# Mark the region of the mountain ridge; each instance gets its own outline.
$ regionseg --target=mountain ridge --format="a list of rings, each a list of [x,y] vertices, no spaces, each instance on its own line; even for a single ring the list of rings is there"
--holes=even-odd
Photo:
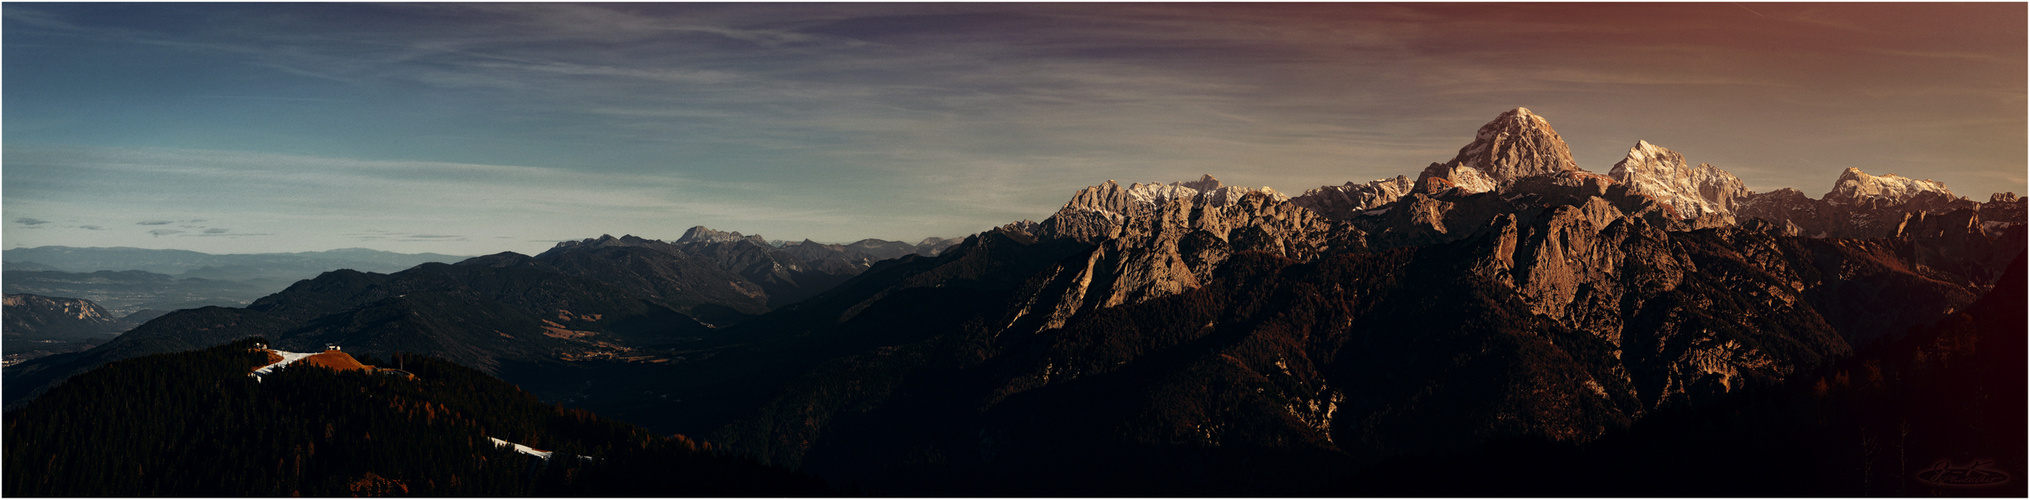
[[[1755,195],[1731,173],[1642,140],[1606,176],[1580,169],[1546,119],[1518,107],[1484,126],[1454,159],[1409,176],[1311,189],[1292,199],[1272,189],[1227,186],[1209,174],[1192,181],[1088,185],[1041,222],[1013,221],[937,250],[874,260],[872,251],[903,252],[908,243],[774,244],[758,236],[694,227],[676,242],[610,235],[565,243],[534,257],[506,252],[392,274],[332,271],[241,309],[214,308],[166,315],[92,352],[8,372],[9,394],[87,358],[266,332],[279,344],[346,343],[349,349],[424,351],[502,375],[537,394],[665,432],[706,436],[733,452],[889,495],[1309,494],[1334,484],[1318,470],[1344,470],[1409,454],[1456,454],[1506,439],[1586,447],[1657,415],[1706,408],[1800,382],[1866,346],[1898,342],[2009,292],[2024,252],[2024,200],[2006,192],[1979,204],[1922,182],[1849,170],[1818,200],[1791,189]]]
[[[1791,221],[1727,216],[1748,193],[1738,179],[1711,164],[1692,168],[1676,153],[1641,140],[1616,177],[1593,174],[1528,147],[1563,145],[1545,131],[1507,131],[1492,123],[1450,166],[1455,173],[1490,165],[1505,177],[1483,190],[1431,174],[1406,190],[1407,178],[1322,188],[1288,200],[1258,192],[1215,205],[1187,183],[1104,183],[1078,190],[1058,212],[1040,223],[1016,222],[982,234],[941,258],[900,265],[879,285],[875,274],[740,329],[799,320],[802,338],[870,342],[770,388],[775,397],[711,435],[737,449],[831,477],[876,478],[893,494],[956,494],[962,486],[911,486],[889,469],[911,462],[909,456],[842,453],[876,441],[949,458],[948,472],[1025,494],[1071,494],[1021,483],[1024,476],[1074,477],[1109,460],[1052,466],[1070,456],[1166,464],[1132,491],[1178,491],[1154,484],[1204,474],[1261,486],[1300,479],[1246,466],[1254,482],[1164,456],[1235,447],[1366,460],[1397,453],[1468,449],[1485,440],[1527,438],[1582,444],[1647,416],[1783,383],[1867,344],[1940,320],[1992,288],[2023,244],[2021,223],[1985,224],[1975,211],[1894,212],[1897,224],[1862,238],[1812,238]],[[936,315],[942,325],[886,334],[877,324],[913,314]],[[910,304],[959,282],[970,291],[935,306]],[[980,272],[996,268],[995,280],[953,279]],[[999,263],[960,266],[961,256]]]

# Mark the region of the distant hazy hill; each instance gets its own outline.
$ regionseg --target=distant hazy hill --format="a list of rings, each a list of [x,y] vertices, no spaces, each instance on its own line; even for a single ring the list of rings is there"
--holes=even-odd
[[[33,262],[22,262],[6,261],[0,263],[0,271],[61,271],[54,267]]]
[[[244,254],[212,254],[183,250],[164,250],[123,247],[88,247],[44,246],[7,250],[3,253],[7,262],[31,263],[63,271],[78,272],[138,270],[166,274],[181,274],[187,277],[239,280],[267,277],[302,279],[335,269],[351,269],[370,272],[394,272],[427,262],[455,262],[465,257],[430,253],[406,254],[359,248],[343,249],[315,252]]]
[[[110,340],[120,333],[158,315],[160,311],[145,311],[121,317],[86,299],[10,293],[5,294],[4,329],[0,329],[0,347],[4,347],[4,364],[9,366],[28,360],[56,354],[81,351]]]
[[[241,281],[174,276],[138,270],[81,272],[10,269],[0,273],[0,283],[8,294],[32,294],[90,299],[117,316],[148,309],[167,311],[208,306],[243,306],[261,297],[281,290],[298,279],[315,277],[315,273],[293,278],[260,278]]]
[[[5,250],[4,292],[89,299],[118,316],[149,309],[164,311],[209,306],[243,306],[263,296],[280,291],[296,281],[315,277],[322,273],[340,269],[387,273],[403,270],[427,262],[456,262],[464,257],[436,254],[405,254],[358,248],[313,252],[221,255],[182,250],[159,250],[122,247],[90,248],[48,246]]]
[[[10,338],[59,339],[83,337],[107,338],[133,326],[89,300],[71,298],[9,293],[4,297],[5,335]]]

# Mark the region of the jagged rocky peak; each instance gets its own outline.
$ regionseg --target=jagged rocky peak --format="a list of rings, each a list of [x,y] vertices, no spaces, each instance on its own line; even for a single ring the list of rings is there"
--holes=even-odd
[[[681,244],[703,242],[728,242],[747,241],[764,246],[769,246],[767,240],[760,235],[744,235],[739,232],[727,232],[714,230],[703,226],[695,226],[685,231],[687,232],[674,243]]]
[[[662,243],[661,241],[642,238],[629,234],[616,238],[607,233],[597,238],[591,238],[575,241],[562,241],[553,246],[552,251],[562,249],[578,247],[593,248],[620,246],[649,246]]]
[[[1700,164],[1696,167],[1688,166],[1682,155],[1672,150],[1639,140],[1623,160],[1617,163],[1609,174],[1616,182],[1627,185],[1631,192],[1648,196],[1672,207],[1680,217],[1691,219],[1709,215],[1732,220],[1737,202],[1751,194],[1744,182],[1730,173],[1708,164]]]
[[[1180,183],[1184,186],[1201,191],[1208,191],[1218,189],[1222,187],[1222,183],[1210,174],[1203,174],[1200,180]]]
[[[1411,192],[1417,185],[1406,177],[1401,175],[1391,178],[1374,180],[1364,183],[1349,182],[1340,186],[1324,186],[1308,190],[1300,196],[1290,199],[1291,203],[1333,218],[1345,219],[1392,202]]]
[[[1902,204],[1927,193],[1941,195],[1946,201],[1958,198],[1940,182],[1907,178],[1892,174],[1880,176],[1870,175],[1856,168],[1849,167],[1844,170],[1836,181],[1834,187],[1822,199],[1828,202],[1847,204],[1865,204],[1872,203],[1884,205]]]
[[[1101,185],[1084,188],[1075,194],[1060,211],[1090,211],[1116,215],[1128,215],[1159,206],[1172,200],[1188,200],[1196,204],[1218,207],[1234,204],[1247,194],[1259,192],[1281,201],[1289,198],[1268,187],[1254,188],[1226,186],[1208,173],[1196,181],[1168,183],[1133,183],[1125,187],[1110,179]]]
[[[1978,210],[1984,223],[1999,227],[2003,225],[2019,225],[2030,221],[2030,202],[2030,198],[2022,198],[2012,192],[1993,193],[1987,203],[1980,204]]]
[[[1572,172],[1583,172],[1572,158],[1568,146],[1546,120],[1527,109],[1520,107],[1502,114],[1480,128],[1474,140],[1462,149],[1454,159],[1445,163],[1434,163],[1419,175],[1419,184],[1430,178],[1443,178],[1453,187],[1469,192],[1490,191],[1523,178]]]

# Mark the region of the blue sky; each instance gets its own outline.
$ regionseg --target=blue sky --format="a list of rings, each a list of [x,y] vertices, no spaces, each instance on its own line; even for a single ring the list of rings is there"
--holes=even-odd
[[[1079,188],[1105,181],[1177,181],[1211,173],[1231,184],[1274,187],[1284,192],[1406,174],[1451,157],[1481,123],[1521,105],[1551,120],[1589,171],[1605,172],[1639,139],[1740,175],[1757,192],[1789,186],[1820,195],[1844,167],[1937,180],[1978,201],[1995,191],[2025,192],[2025,4],[90,4],[6,3],[4,13],[4,152],[0,152],[4,246],[129,246],[223,252],[304,251],[348,247],[468,254],[539,251],[560,240],[626,233],[670,240],[695,224],[790,240],[918,239],[969,234],[1013,220],[1045,218]]]

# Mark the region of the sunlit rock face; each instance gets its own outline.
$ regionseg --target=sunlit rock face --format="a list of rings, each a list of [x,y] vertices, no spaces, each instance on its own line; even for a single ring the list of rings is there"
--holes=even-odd
[[[1429,178],[1444,178],[1457,188],[1469,193],[1491,191],[1524,178],[1582,171],[1570,155],[1569,147],[1546,120],[1524,108],[1517,108],[1502,114],[1479,129],[1474,140],[1462,149],[1452,161],[1427,167],[1420,175],[1419,181]]]
[[[1079,262],[1063,262],[1035,281],[1029,308],[1017,316],[1048,316],[1042,328],[1056,328],[1081,311],[1139,303],[1200,287],[1226,258],[1236,252],[1257,251],[1305,262],[1333,250],[1359,247],[1363,238],[1359,229],[1336,222],[1302,207],[1273,189],[1226,186],[1208,174],[1196,182],[1119,184],[1113,181],[1081,189],[1061,210],[1035,227],[1035,236],[1044,239],[1067,239],[1096,246]]]
[[[1941,183],[1935,181],[1910,179],[1893,174],[1878,176],[1870,175],[1857,168],[1850,167],[1843,170],[1832,189],[1822,199],[1829,202],[1849,204],[1864,204],[1871,203],[1881,205],[1905,203],[1928,193],[1951,199],[1957,197]]]
[[[1751,194],[1743,181],[1728,172],[1708,164],[1700,164],[1695,167],[1688,166],[1682,155],[1672,150],[1640,140],[1628,153],[1626,157],[1615,165],[1608,175],[1617,182],[1628,185],[1631,192],[1652,197],[1674,209],[1680,217],[1690,219],[1705,217],[1718,218],[1730,223],[1734,220],[1734,209],[1737,201]]]
[[[1349,182],[1340,186],[1324,186],[1312,189],[1290,200],[1294,204],[1333,218],[1342,219],[1351,217],[1397,200],[1415,188],[1415,183],[1406,177],[1400,175],[1393,178],[1375,180],[1364,183]]]

